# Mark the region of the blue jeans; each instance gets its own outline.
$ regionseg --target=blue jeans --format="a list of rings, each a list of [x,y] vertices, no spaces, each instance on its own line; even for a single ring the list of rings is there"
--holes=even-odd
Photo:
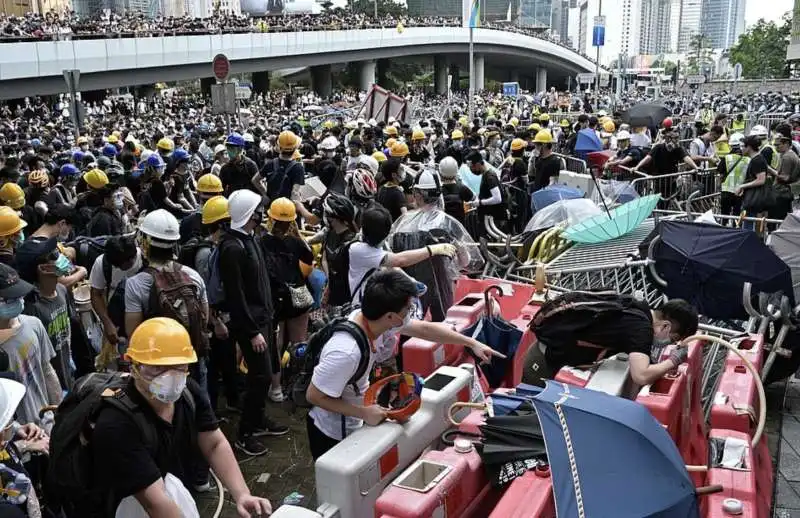
[[[201,388],[207,400],[210,401],[208,390],[208,379],[207,358],[203,357],[198,357],[198,361],[195,363],[189,366],[190,375],[198,384]]]

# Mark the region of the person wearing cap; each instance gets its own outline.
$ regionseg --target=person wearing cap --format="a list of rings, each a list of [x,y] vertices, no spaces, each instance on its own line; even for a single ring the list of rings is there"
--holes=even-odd
[[[56,372],[51,362],[55,359],[56,355],[45,327],[37,317],[22,314],[25,306],[25,299],[35,288],[20,277],[15,269],[0,263],[0,348],[8,355],[10,370],[19,376],[26,388],[26,394],[17,413],[19,421],[23,423],[39,423],[39,411],[47,406],[60,404],[62,397],[62,389]]]
[[[222,168],[227,162],[228,158],[225,145],[223,144],[217,144],[214,149],[214,162],[212,163],[210,173],[219,176]]]
[[[640,148],[632,146],[630,142],[631,134],[626,130],[620,130],[617,134],[617,151],[614,157],[610,159],[606,162],[605,167],[607,169],[617,166],[631,167],[639,163],[643,156],[643,152]]]
[[[249,189],[257,192],[255,188],[252,184],[252,178],[258,174],[258,167],[244,152],[244,147],[245,143],[243,137],[237,133],[231,133],[226,139],[224,144],[226,149],[227,158],[227,162],[220,167],[219,175],[225,189],[225,194],[229,194],[235,190],[244,189]]]
[[[364,424],[376,426],[386,419],[386,410],[377,405],[363,406],[363,395],[369,385],[369,378],[373,364],[391,360],[399,334],[440,343],[460,345],[470,348],[482,362],[490,361],[492,357],[504,357],[486,345],[455,331],[446,324],[412,319],[412,311],[424,287],[402,271],[389,268],[379,270],[365,282],[362,306],[347,317],[370,342],[370,358],[363,376],[354,382],[358,391],[349,380],[356,371],[361,358],[360,347],[352,335],[346,332],[335,332],[323,348],[306,393],[307,401],[313,406],[307,417],[306,426],[312,457],[316,460]]]
[[[653,146],[650,151],[632,170],[636,172],[649,166],[654,175],[667,175],[677,173],[679,164],[683,163],[696,171],[697,165],[687,153],[679,144],[677,132],[671,131],[663,133],[664,141]],[[661,195],[668,198],[674,194],[675,187],[675,183],[670,181],[661,185]],[[631,142],[633,146],[633,136]]]
[[[0,490],[9,489],[7,485],[17,482],[17,476],[22,476],[14,486],[17,491],[21,490],[25,501],[20,503],[19,498],[11,496],[11,491],[0,503],[0,518],[25,518],[41,516],[42,511],[35,488],[31,486],[31,477],[23,463],[25,456],[32,454],[39,455],[47,455],[49,448],[49,438],[43,429],[32,423],[19,423],[13,419],[19,405],[26,395],[26,388],[13,373],[3,371],[0,375],[0,462],[5,468],[18,475],[6,472],[0,485]]]
[[[729,139],[730,153],[726,155],[722,159],[717,166],[717,173],[722,180],[720,200],[720,213],[724,215],[740,215],[742,202],[741,197],[736,194],[740,186],[745,183],[746,173],[750,158],[743,154],[742,145],[744,138],[743,133],[733,133]],[[729,223],[725,220],[724,224]]]
[[[219,178],[211,173],[207,173],[198,179],[196,188],[199,201],[198,209],[192,214],[182,219],[180,223],[181,244],[185,243],[193,237],[197,237],[202,236],[202,213],[205,203],[212,198],[223,194],[224,189]]]
[[[273,511],[268,500],[251,495],[229,444],[223,433],[204,393],[195,381],[188,377],[190,366],[198,361],[188,333],[176,320],[158,317],[145,320],[131,336],[127,354],[132,364],[131,381],[113,397],[126,399],[128,404],[138,409],[155,431],[156,444],[150,444],[140,430],[141,425],[128,413],[113,405],[103,405],[97,416],[89,445],[94,476],[100,491],[109,496],[108,508],[115,509],[128,497],[135,499],[149,516],[176,517],[185,515],[168,493],[165,478],[169,473],[183,484],[177,489],[184,491],[193,484],[191,467],[196,463],[198,450],[210,465],[232,497],[239,516],[268,515]]]
[[[263,223],[265,210],[261,196],[248,189],[232,192],[228,199],[228,210],[231,218],[230,227],[224,231],[219,243],[219,263],[226,305],[231,317],[228,326],[231,335],[238,344],[247,366],[246,389],[235,448],[249,456],[260,456],[268,451],[259,437],[282,435],[288,433],[288,428],[267,417],[265,412],[271,374],[279,372],[280,367],[275,350],[274,304],[263,251],[255,237],[255,230]]]
[[[459,180],[459,167],[456,161],[451,157],[445,157],[439,163],[438,169],[442,182],[441,188],[442,192],[444,211],[463,225],[466,217],[465,204],[473,200],[475,195],[471,189]]]

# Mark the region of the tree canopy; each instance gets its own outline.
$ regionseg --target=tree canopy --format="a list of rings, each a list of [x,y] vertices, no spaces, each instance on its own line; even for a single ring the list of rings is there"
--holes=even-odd
[[[385,15],[398,16],[402,16],[407,14],[407,7],[403,4],[397,3],[392,0],[377,0],[377,11],[379,16]],[[353,12],[371,15],[375,12],[375,8],[373,0],[348,0],[347,5],[347,9]]]
[[[730,64],[742,63],[743,78],[755,79],[788,77],[789,70],[786,58],[791,29],[791,14],[787,13],[779,24],[761,19],[740,36],[738,42],[730,50]]]

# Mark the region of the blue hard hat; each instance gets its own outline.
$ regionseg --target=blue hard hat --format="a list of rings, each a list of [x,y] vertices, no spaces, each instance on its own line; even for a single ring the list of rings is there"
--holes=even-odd
[[[36,138],[34,138],[30,140],[30,142],[31,146],[36,147],[37,147],[41,146],[41,142],[40,139]]]
[[[104,145],[101,152],[103,156],[110,157],[116,157],[118,153],[118,148],[113,144],[107,144],[105,145]]]
[[[60,176],[74,176],[80,173],[79,169],[73,164],[63,164],[60,169]]]
[[[146,161],[146,166],[157,168],[164,167],[165,163],[159,154],[155,153],[149,156]]]
[[[72,160],[76,162],[79,162],[83,160],[84,156],[85,155],[83,151],[77,150],[72,153]]]
[[[191,155],[185,149],[181,148],[176,148],[172,154],[171,157],[175,164],[179,163],[182,161],[188,161]]]
[[[227,138],[224,145],[239,147],[244,147],[245,143],[244,139],[241,134],[235,133],[231,133]]]

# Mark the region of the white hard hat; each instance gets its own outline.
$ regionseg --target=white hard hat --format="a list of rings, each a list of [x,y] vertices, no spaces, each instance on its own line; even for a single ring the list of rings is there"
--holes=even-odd
[[[226,151],[226,146],[223,144],[217,144],[214,149],[214,153],[215,155]]]
[[[254,143],[254,137],[253,135],[249,133],[246,133],[242,135],[244,141],[248,143]]]
[[[728,143],[729,143],[729,146],[734,147],[740,147],[742,144],[742,140],[745,138],[743,134],[739,132],[730,135]]]
[[[228,208],[231,218],[231,223],[230,225],[232,229],[240,229],[248,223],[259,206],[262,202],[261,196],[248,189],[233,191],[228,199]]]
[[[449,179],[455,178],[457,176],[459,167],[457,161],[452,156],[448,156],[439,161],[439,172],[442,178]]]
[[[415,189],[426,190],[436,190],[441,189],[441,182],[436,172],[429,169],[424,169],[417,177],[414,186]]]
[[[629,132],[624,130],[622,130],[617,133],[617,140],[628,140],[632,137],[631,136]]]
[[[166,242],[164,246],[159,246],[158,242],[150,243],[154,246],[164,248],[168,248],[174,245],[174,243],[180,240],[179,222],[176,217],[164,209],[158,209],[147,214],[143,219],[140,224],[139,230],[143,233],[158,241]]]
[[[388,124],[392,124],[395,123],[396,119],[394,118],[396,117],[390,116],[387,121]]]
[[[339,145],[339,140],[333,136],[329,136],[322,140],[319,145],[319,149],[326,150],[335,150]]]
[[[762,125],[754,125],[750,132],[750,136],[765,137],[769,136],[768,135],[768,131],[766,127]]]
[[[22,384],[16,381],[10,379],[0,378],[0,429],[4,429],[12,420],[19,404],[23,398],[26,392],[26,387]]]
[[[377,174],[379,169],[379,165],[376,159],[368,155],[364,155],[360,157],[360,163],[367,166],[373,174]]]

